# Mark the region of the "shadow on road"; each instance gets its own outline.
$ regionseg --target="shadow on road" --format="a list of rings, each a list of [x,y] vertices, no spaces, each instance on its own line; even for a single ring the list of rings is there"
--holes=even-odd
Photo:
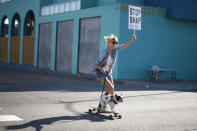
[[[88,120],[92,122],[103,122],[107,120],[112,120],[114,119],[110,119],[107,115],[98,114],[94,114],[85,112],[86,113],[74,116],[63,116],[47,118],[35,120],[29,122],[24,124],[18,125],[14,125],[6,126],[5,128],[8,130],[18,130],[27,128],[31,127],[35,128],[36,131],[41,131],[44,125],[50,125],[56,122],[61,121],[65,121],[65,123],[79,120]]]

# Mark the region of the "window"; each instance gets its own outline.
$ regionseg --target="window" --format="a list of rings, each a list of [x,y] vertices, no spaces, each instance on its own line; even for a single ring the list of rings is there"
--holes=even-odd
[[[76,10],[80,10],[80,6],[81,2],[80,0],[70,0],[70,1],[63,3],[54,4],[46,6],[43,6],[41,9],[41,16],[43,16],[57,14],[65,12],[74,11]]]
[[[11,28],[12,29],[11,32],[11,36],[20,36],[20,18],[18,14],[15,14],[12,21]]]
[[[35,17],[33,12],[31,11],[29,11],[26,16],[25,20],[24,31],[24,35],[27,36],[33,36],[34,34],[35,21]]]
[[[1,3],[9,2],[11,0],[0,0],[0,4]]]
[[[4,16],[2,20],[1,27],[2,27],[1,30],[1,37],[8,37],[9,21],[7,17],[8,16]]]

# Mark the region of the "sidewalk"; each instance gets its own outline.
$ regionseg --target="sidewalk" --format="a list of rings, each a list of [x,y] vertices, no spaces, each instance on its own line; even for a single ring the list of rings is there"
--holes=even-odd
[[[131,89],[131,88],[135,90],[172,90],[185,91],[189,91],[196,92],[197,90],[197,80],[189,81],[177,80],[161,81],[157,81],[139,80],[115,80],[115,87],[118,86],[124,86]],[[79,75],[75,75],[64,73],[48,72],[36,70],[32,68],[31,70],[29,69],[13,68],[15,67],[9,66],[11,67],[0,66],[0,80],[5,75],[14,74],[14,76],[20,75],[23,74],[24,76],[23,75],[24,79],[26,74],[27,76],[35,75],[33,76],[38,75],[39,78],[40,76],[40,75],[52,77],[59,78],[70,79],[75,80],[90,81],[94,82],[96,81],[96,77],[95,76]],[[97,83],[98,85],[98,82]]]
[[[197,80],[174,80],[158,81],[151,81],[135,80],[123,80],[123,83],[127,85],[136,86],[142,87],[155,89],[162,90],[173,90],[188,91],[192,90],[197,91]]]

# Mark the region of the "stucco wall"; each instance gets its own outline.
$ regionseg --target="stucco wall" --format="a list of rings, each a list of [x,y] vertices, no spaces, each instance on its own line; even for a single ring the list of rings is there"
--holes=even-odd
[[[197,40],[196,36],[197,32],[197,21],[190,21],[174,19],[167,18],[166,16],[158,16],[156,11],[155,15],[151,14],[152,15],[148,15],[142,14],[142,30],[137,32],[137,40],[131,46],[124,50],[119,52],[118,75],[118,79],[145,79],[149,80],[151,77],[151,73],[148,69],[153,65],[157,65],[163,68],[169,68],[171,69],[173,68],[181,70],[177,74],[177,79],[192,80],[197,80],[197,63],[196,59],[197,55],[196,48],[197,50]],[[127,22],[128,18],[128,12],[121,12],[120,40],[123,43],[127,41],[131,38],[132,31],[128,30],[128,26]]]

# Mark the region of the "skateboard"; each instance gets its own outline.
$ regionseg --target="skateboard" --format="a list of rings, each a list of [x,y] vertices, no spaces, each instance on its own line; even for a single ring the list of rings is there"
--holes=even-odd
[[[98,109],[99,108],[89,107],[91,108],[87,111],[90,113],[100,113],[98,114],[102,113],[100,114],[104,113],[108,113],[111,115],[108,116],[110,119],[117,118],[121,119],[122,117],[123,116],[118,113],[115,113],[111,111]],[[112,114],[113,114],[113,115],[112,116]]]

